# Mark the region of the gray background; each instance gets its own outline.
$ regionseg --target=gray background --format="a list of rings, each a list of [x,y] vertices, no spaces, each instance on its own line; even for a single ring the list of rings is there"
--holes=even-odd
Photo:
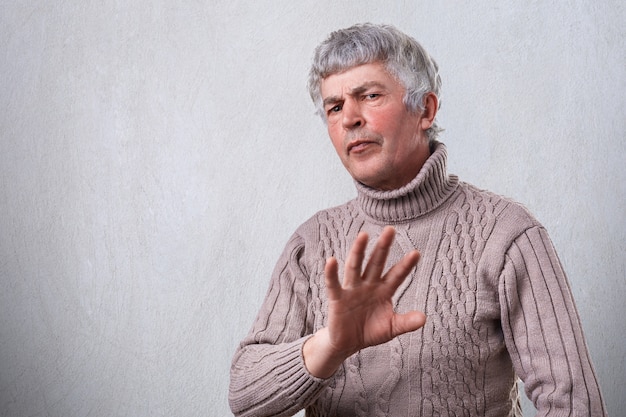
[[[625,323],[625,113],[626,13],[623,1],[379,1],[217,1],[22,1],[0,3],[0,416],[229,416],[227,401],[228,371],[234,348],[249,328],[264,295],[273,265],[294,228],[316,211],[354,197],[353,183],[338,161],[304,88],[312,50],[332,30],[363,21],[391,23],[419,39],[439,62],[445,87],[440,122],[446,128],[442,140],[449,146],[450,170],[465,180],[524,202],[549,230],[567,271],[610,415],[618,417],[626,410]]]

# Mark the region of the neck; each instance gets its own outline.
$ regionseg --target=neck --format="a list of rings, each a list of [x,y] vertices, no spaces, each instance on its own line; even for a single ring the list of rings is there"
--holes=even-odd
[[[365,214],[379,221],[387,223],[401,222],[413,219],[423,215],[433,210],[442,204],[452,193],[458,185],[458,177],[447,175],[447,151],[445,145],[435,141],[431,147],[432,154],[424,163],[421,169],[414,179],[407,184],[394,190],[387,191],[374,189],[356,181],[358,194],[357,201]]]

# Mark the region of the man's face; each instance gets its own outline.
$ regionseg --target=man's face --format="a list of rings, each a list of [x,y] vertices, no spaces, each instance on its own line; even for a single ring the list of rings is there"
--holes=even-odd
[[[331,140],[344,166],[355,179],[373,188],[384,190],[397,189],[411,181],[418,173],[429,154],[428,139],[424,131],[433,123],[422,112],[412,113],[407,110],[403,100],[405,89],[393,76],[388,73],[383,64],[376,62],[355,67],[343,72],[331,75],[321,81],[321,92]]]

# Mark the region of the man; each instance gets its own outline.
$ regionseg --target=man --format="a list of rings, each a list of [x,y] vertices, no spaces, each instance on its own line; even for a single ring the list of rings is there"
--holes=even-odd
[[[523,379],[527,393],[541,415],[601,416],[606,414],[568,283],[545,229],[520,205],[489,192],[482,191],[446,172],[447,148],[437,140],[440,129],[436,122],[441,86],[437,65],[416,41],[392,27],[365,24],[334,32],[316,50],[309,80],[310,94],[323,118],[338,156],[354,179],[359,196],[344,205],[319,212],[296,230],[277,263],[264,303],[248,336],[243,340],[233,359],[229,400],[235,416],[289,416],[305,408],[307,416],[520,416],[516,379]]]

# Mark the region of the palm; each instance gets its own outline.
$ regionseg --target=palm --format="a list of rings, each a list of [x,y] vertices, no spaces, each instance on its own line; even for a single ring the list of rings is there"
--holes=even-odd
[[[329,331],[333,345],[345,348],[341,350],[357,351],[364,347],[383,343],[393,338],[393,317],[394,313],[391,302],[380,299],[376,295],[377,289],[370,285],[363,285],[356,289],[343,289],[341,298],[329,301]]]
[[[390,226],[383,230],[370,259],[362,272],[364,253],[368,238],[366,234],[360,234],[351,249],[346,262],[343,284],[339,284],[336,261],[332,258],[326,264],[326,280],[329,302],[329,320],[328,327],[330,343],[337,352],[350,354],[366,347],[384,343],[401,334],[422,327],[425,318],[422,313],[414,312],[402,315],[395,313],[391,299],[398,287],[418,261],[420,255],[415,251],[411,252],[389,270],[386,274],[382,274],[395,232]]]

